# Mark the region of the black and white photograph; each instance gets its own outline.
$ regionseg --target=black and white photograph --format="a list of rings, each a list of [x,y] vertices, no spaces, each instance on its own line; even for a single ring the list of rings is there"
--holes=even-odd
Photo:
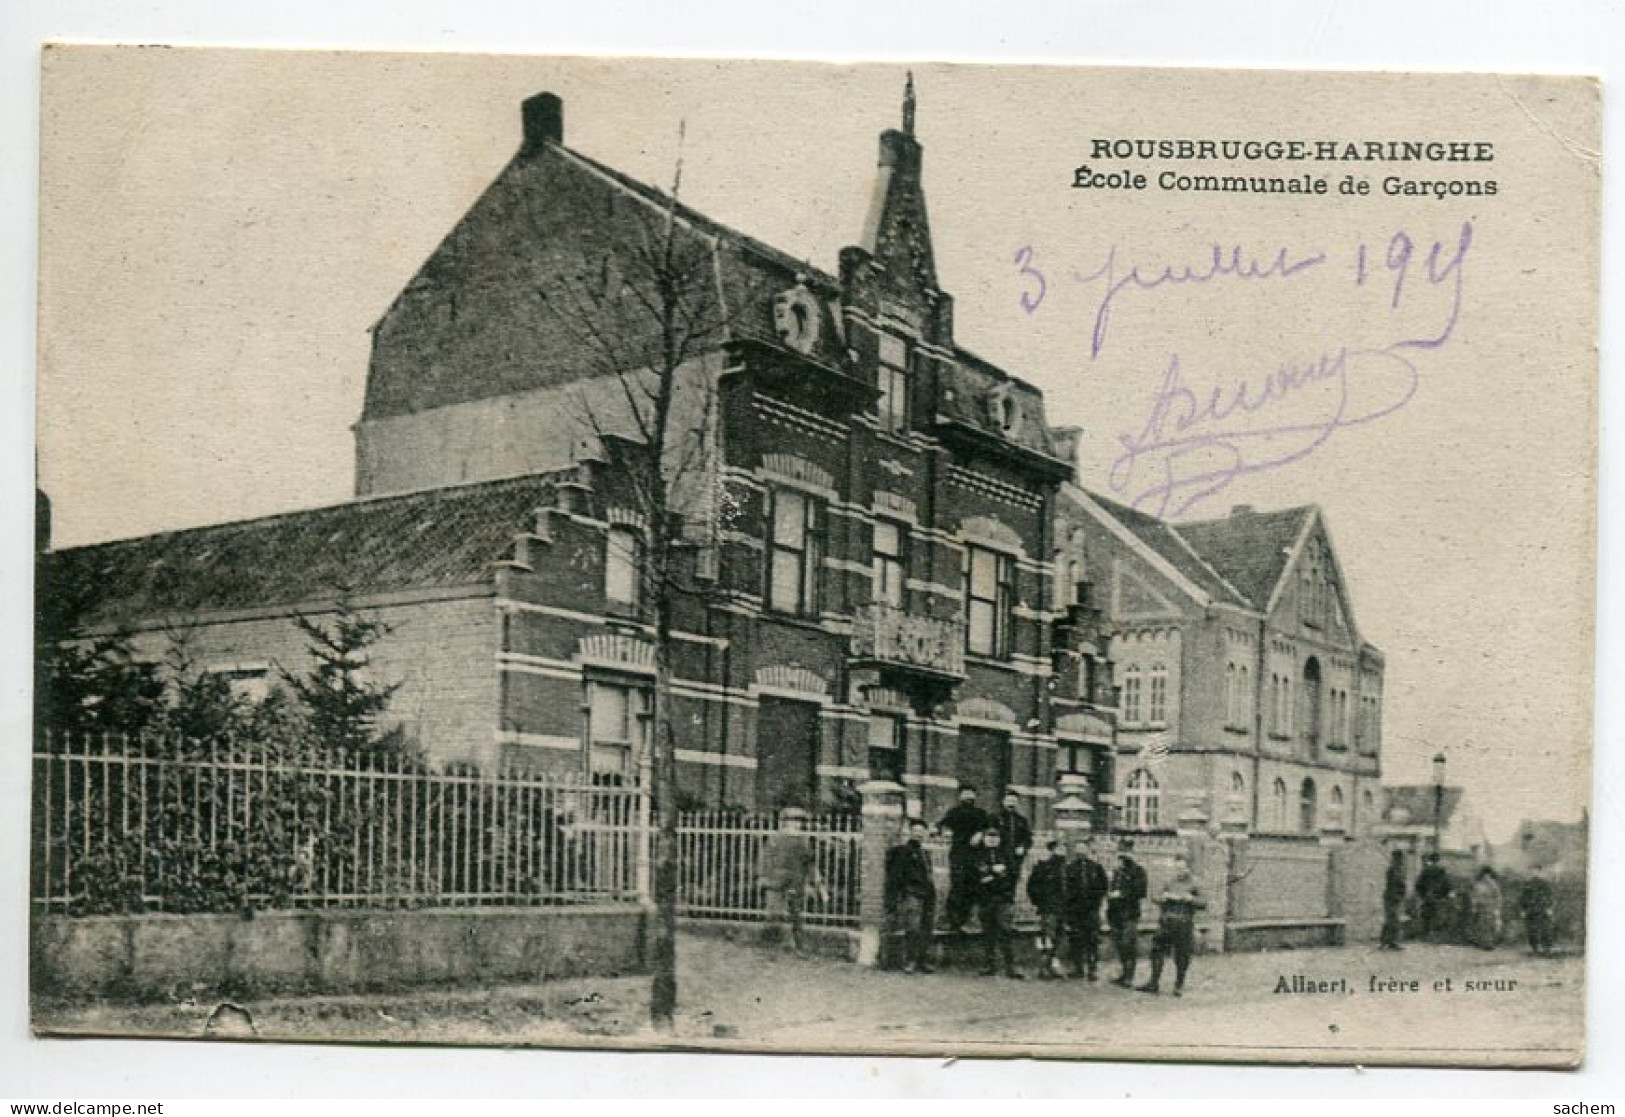
[[[1584,1059],[1596,560],[1600,86],[1586,77],[275,51],[49,44],[42,55],[35,619],[29,861],[29,1021],[39,1036],[1566,1069]]]

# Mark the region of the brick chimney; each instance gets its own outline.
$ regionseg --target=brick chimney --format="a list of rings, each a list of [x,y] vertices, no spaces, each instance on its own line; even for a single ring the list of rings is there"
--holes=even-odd
[[[528,155],[539,152],[546,143],[563,145],[563,102],[559,96],[550,92],[543,92],[524,100],[522,107],[522,119],[523,137],[521,152]]]

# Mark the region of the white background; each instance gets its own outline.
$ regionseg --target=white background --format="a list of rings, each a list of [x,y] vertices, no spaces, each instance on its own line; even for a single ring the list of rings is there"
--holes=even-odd
[[[0,1096],[53,1098],[286,1097],[842,1095],[1233,1096],[1619,1098],[1625,1091],[1620,872],[1624,792],[1619,745],[1625,606],[1611,567],[1620,547],[1619,426],[1625,407],[1614,381],[1623,321],[1611,297],[1619,290],[1625,190],[1610,166],[1624,131],[1612,81],[1625,78],[1625,5],[1618,3],[1290,2],[1230,4],[1161,2],[895,5],[872,0],[732,0],[680,15],[671,4],[597,0],[565,8],[543,3],[301,0],[274,4],[147,2],[14,2],[0,11],[0,541],[0,783]],[[1588,1062],[1579,1074],[1142,1066],[982,1061],[849,1060],[277,1046],[245,1047],[192,1043],[32,1040],[26,1026],[27,765],[33,417],[38,44],[48,40],[561,53],[625,53],[854,59],[870,58],[1390,69],[1549,71],[1601,74],[1606,84],[1599,632]]]

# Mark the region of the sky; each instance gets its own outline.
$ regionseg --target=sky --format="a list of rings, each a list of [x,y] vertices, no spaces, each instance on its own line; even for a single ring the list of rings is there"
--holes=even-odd
[[[1285,73],[1264,80],[1120,70],[1085,79],[1063,69],[916,68],[926,185],[940,284],[954,296],[958,342],[1045,389],[1050,423],[1084,427],[1080,480],[1089,488],[1186,519],[1311,503],[1324,510],[1362,635],[1387,654],[1385,778],[1423,783],[1438,751],[1497,838],[1526,817],[1576,818],[1585,799],[1589,733],[1594,469],[1595,104],[1585,88],[1512,79],[1370,79],[1336,89]],[[669,182],[682,143],[684,199],[713,217],[833,272],[840,247],[858,240],[873,180],[878,132],[898,124],[902,69],[731,62],[676,66],[485,56],[150,50],[61,52],[47,58],[43,115],[39,467],[62,546],[342,501],[348,496],[372,322],[518,147],[520,101],[546,88],[563,96],[569,146],[648,182]],[[1077,166],[1210,175],[1213,165],[1093,158],[1095,138],[1488,139],[1497,151],[1489,166],[1267,165],[1223,172],[1328,176],[1331,196],[1218,195],[1193,191],[1073,188]],[[1248,383],[1254,396],[1285,367],[1293,382],[1245,453],[1259,469],[1182,509],[1197,489],[1182,485],[1164,506],[1153,478],[1227,460],[1221,444],[1173,461],[1154,435],[1177,427],[1179,401],[1157,408],[1173,377],[1200,395]],[[1216,245],[1225,264],[1255,262],[1260,279],[1111,287],[1132,269],[1211,268]],[[1381,182],[1398,171],[1411,179],[1497,181],[1495,197],[1385,196]],[[1314,427],[1340,401],[1348,423],[1319,440],[1282,428]],[[1338,196],[1344,173],[1370,180],[1372,196]]]

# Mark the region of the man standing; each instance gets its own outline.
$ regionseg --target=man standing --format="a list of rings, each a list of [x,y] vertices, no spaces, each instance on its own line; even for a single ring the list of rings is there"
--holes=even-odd
[[[791,949],[797,953],[802,951],[804,906],[808,892],[822,890],[810,836],[805,831],[806,814],[802,809],[790,807],[780,811],[779,828],[768,836],[762,856],[758,880],[764,890],[766,923],[761,940],[768,945],[782,941],[784,922],[789,921]]]
[[[885,883],[885,906],[892,926],[901,930],[903,937],[904,973],[934,973],[930,960],[933,943],[936,891],[930,857],[923,844],[928,828],[922,819],[914,819],[909,822],[906,840],[890,849],[887,853]]]
[[[1166,956],[1173,953],[1176,970],[1174,996],[1181,997],[1194,947],[1196,911],[1206,906],[1190,868],[1189,860],[1184,854],[1175,857],[1175,877],[1158,898],[1161,910],[1152,950],[1152,973],[1148,983],[1140,987],[1140,991],[1155,994],[1160,991],[1160,980]]]
[[[1073,975],[1097,981],[1101,910],[1110,887],[1106,869],[1091,856],[1087,839],[1080,836],[1073,838],[1063,873],[1063,905],[1066,941],[1073,967]]]
[[[991,976],[998,972],[1001,962],[1005,976],[1020,980],[1025,976],[1015,968],[1012,943],[1013,927],[1012,908],[1019,877],[1019,868],[1008,856],[1002,846],[1000,831],[990,826],[983,834],[981,846],[976,855],[977,904],[979,908],[985,961],[981,976]]]
[[[1015,791],[1006,790],[1002,796],[1000,809],[992,816],[990,824],[999,830],[1003,846],[1018,872],[1032,846],[1033,833],[1030,821],[1019,811],[1020,797]]]
[[[1426,864],[1418,876],[1415,886],[1415,892],[1419,901],[1423,938],[1430,942],[1438,941],[1443,933],[1452,887],[1449,875],[1440,863],[1440,856],[1436,851],[1427,855]]]
[[[978,845],[990,822],[987,813],[976,806],[976,788],[967,784],[959,789],[959,802],[944,815],[938,826],[949,833],[949,889],[945,915],[951,931],[956,934],[962,933],[977,891],[976,862]]]
[[[1041,959],[1040,978],[1063,977],[1064,971],[1059,960],[1064,928],[1064,874],[1066,863],[1058,842],[1052,841],[1046,845],[1046,856],[1035,865],[1028,878],[1027,894],[1039,916],[1040,924],[1039,948]]]
[[[1555,897],[1553,888],[1544,868],[1537,866],[1531,870],[1529,879],[1524,882],[1520,891],[1519,904],[1531,951],[1538,956],[1550,955],[1553,946]]]
[[[1106,913],[1121,971],[1114,984],[1131,989],[1137,965],[1139,924],[1142,904],[1147,894],[1148,882],[1144,869],[1132,857],[1133,844],[1130,839],[1120,841],[1118,866],[1111,879],[1107,900]]]
[[[1380,948],[1386,950],[1401,950],[1401,922],[1403,907],[1407,892],[1403,852],[1397,849],[1392,851],[1386,874],[1382,897],[1384,917],[1381,931]]]

